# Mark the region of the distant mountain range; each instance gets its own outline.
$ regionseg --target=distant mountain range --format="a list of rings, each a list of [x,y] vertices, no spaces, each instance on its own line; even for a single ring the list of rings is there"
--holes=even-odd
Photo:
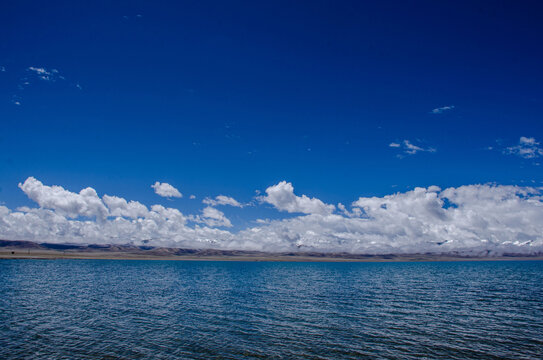
[[[136,259],[163,260],[228,260],[251,261],[366,261],[445,261],[468,260],[543,260],[543,252],[531,255],[519,254],[505,254],[498,256],[493,256],[489,254],[467,255],[458,253],[436,254],[388,254],[382,255],[342,253],[294,252],[271,253],[255,251],[221,250],[213,249],[186,249],[128,245],[66,244],[43,243],[15,240],[0,240],[0,258],[18,258],[51,259],[67,258],[76,259]]]

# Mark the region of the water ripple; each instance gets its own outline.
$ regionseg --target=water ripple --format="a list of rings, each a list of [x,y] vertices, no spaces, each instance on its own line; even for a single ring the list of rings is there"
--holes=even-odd
[[[543,355],[543,262],[380,263],[270,263],[60,260],[54,261],[0,260],[0,358],[107,359],[187,358],[200,359],[296,358],[307,359],[420,359],[537,359]]]

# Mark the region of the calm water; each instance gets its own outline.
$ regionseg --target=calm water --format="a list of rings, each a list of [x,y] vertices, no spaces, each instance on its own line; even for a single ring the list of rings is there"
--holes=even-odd
[[[0,264],[0,358],[122,358],[127,359],[150,358],[230,358],[306,358],[310,359],[371,358],[418,359],[422,357],[452,359],[543,358],[543,262],[381,263],[267,263],[74,260],[39,261],[29,260],[2,260]]]

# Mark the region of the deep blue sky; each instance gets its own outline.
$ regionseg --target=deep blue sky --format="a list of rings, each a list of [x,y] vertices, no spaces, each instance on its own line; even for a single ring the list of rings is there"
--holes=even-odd
[[[28,202],[16,185],[31,175],[49,185],[57,184],[76,192],[88,185],[104,193],[148,203],[174,203],[184,208],[201,207],[201,202],[187,199],[191,193],[201,198],[223,194],[248,202],[257,188],[261,190],[282,180],[292,181],[297,193],[318,197],[328,203],[349,203],[359,196],[379,196],[420,186],[436,185],[444,187],[487,182],[542,185],[543,175],[538,159],[506,154],[506,148],[518,145],[521,135],[543,142],[543,5],[537,2],[383,1],[236,2],[232,1],[136,2],[54,2],[5,1],[0,14],[0,84],[0,201],[11,208]],[[186,197],[171,202],[157,197],[149,186],[157,180],[175,185]],[[405,141],[432,151],[398,157],[402,150],[388,145]],[[29,67],[59,70],[48,80],[41,80]],[[436,115],[430,111],[445,106],[455,106]]]

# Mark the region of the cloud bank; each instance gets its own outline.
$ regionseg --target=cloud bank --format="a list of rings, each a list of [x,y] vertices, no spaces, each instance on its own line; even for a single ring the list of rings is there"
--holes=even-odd
[[[117,196],[104,195],[100,198],[94,189],[86,188],[78,192],[72,192],[59,186],[48,186],[31,177],[18,186],[39,206],[35,208],[22,207],[15,210],[0,205],[0,237],[6,239],[31,240],[43,242],[53,242],[148,245],[187,248],[205,248],[274,251],[310,251],[379,254],[423,253],[500,254],[506,253],[527,254],[543,252],[543,197],[541,188],[491,185],[470,185],[444,189],[435,186],[379,197],[359,197],[348,206],[326,204],[320,199],[296,195],[291,183],[283,181],[266,189],[266,195],[259,197],[260,203],[273,205],[279,211],[297,214],[293,217],[262,222],[237,232],[224,230],[233,225],[225,214],[211,206],[206,206],[198,215],[185,215],[180,210],[159,205],[146,206],[136,201],[129,201]]]

